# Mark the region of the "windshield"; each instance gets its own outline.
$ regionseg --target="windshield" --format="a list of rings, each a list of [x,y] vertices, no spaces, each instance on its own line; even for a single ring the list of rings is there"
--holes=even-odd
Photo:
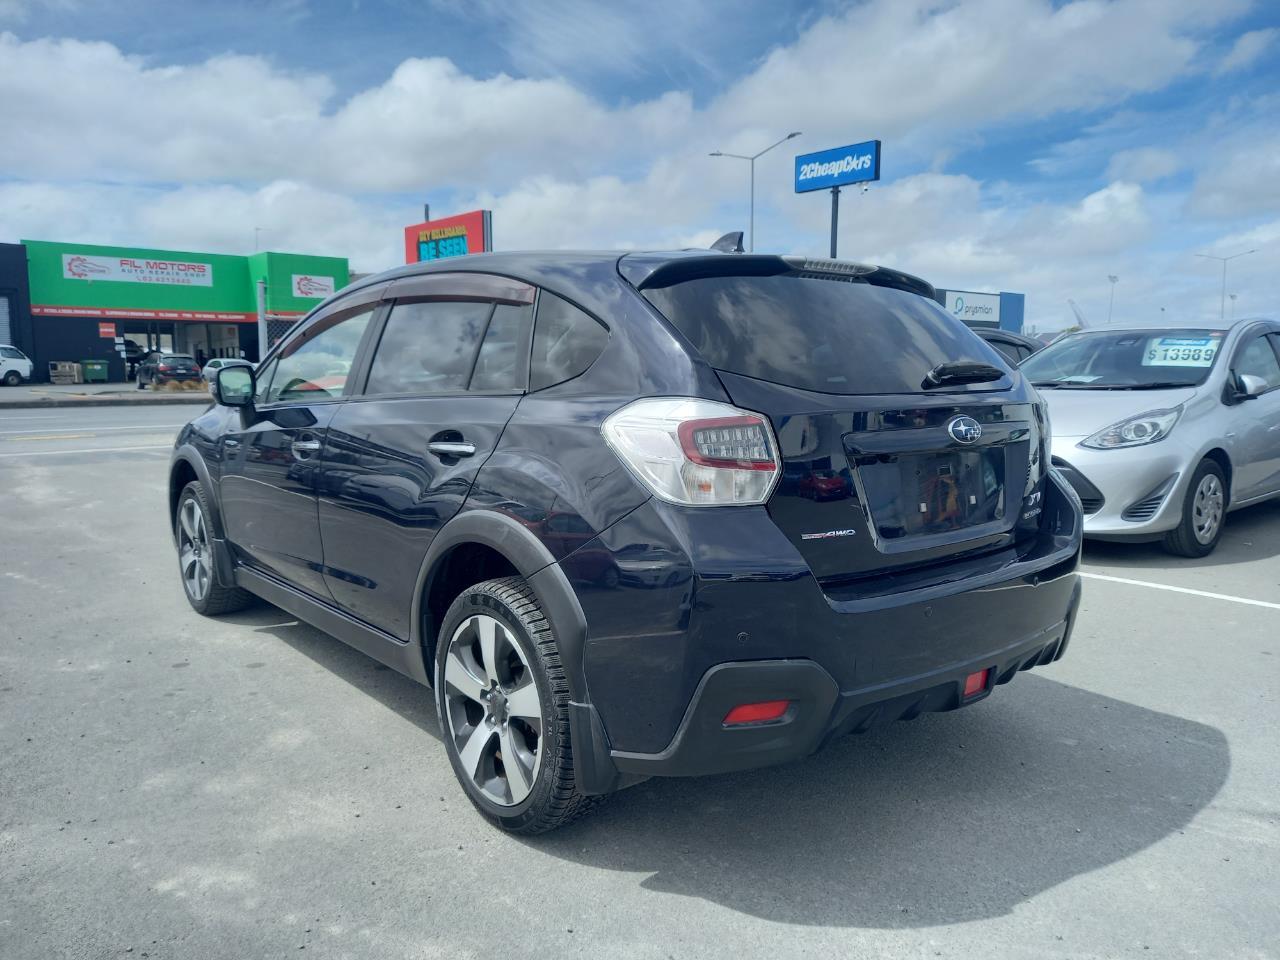
[[[1186,330],[1153,329],[1138,331],[1088,331],[1067,336],[1026,360],[1019,368],[1035,386],[1043,388],[1105,389],[1158,389],[1200,385],[1208,377],[1223,341],[1226,331],[1201,329]]]

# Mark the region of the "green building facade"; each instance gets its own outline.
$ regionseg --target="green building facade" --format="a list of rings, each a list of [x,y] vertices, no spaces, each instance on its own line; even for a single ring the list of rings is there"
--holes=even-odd
[[[127,339],[146,349],[170,349],[205,359],[220,356],[242,356],[257,361],[257,284],[264,280],[267,317],[286,321],[302,316],[331,293],[346,286],[350,277],[347,259],[266,251],[248,256],[141,248],[118,247],[23,240],[27,255],[32,339],[37,379],[46,379],[49,361],[103,359],[111,362],[111,379],[124,381],[130,372],[124,358]]]

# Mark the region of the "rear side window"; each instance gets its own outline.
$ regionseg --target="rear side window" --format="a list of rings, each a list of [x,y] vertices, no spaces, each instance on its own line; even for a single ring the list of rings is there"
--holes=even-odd
[[[592,317],[556,295],[543,290],[540,295],[532,348],[529,390],[537,390],[576,377],[588,368],[608,343],[608,330]]]
[[[525,383],[525,366],[528,355],[528,335],[533,313],[532,307],[507,304],[496,304],[475,365],[469,388],[471,392],[504,392],[524,389]]]
[[[488,302],[432,301],[398,303],[393,307],[375,353],[365,392],[369,394],[424,394],[465,392],[481,341],[494,305]]]
[[[715,369],[789,386],[832,394],[920,393],[925,375],[941,362],[967,361],[1006,366],[999,354],[934,302],[912,293],[865,283],[792,274],[769,276],[728,276],[691,279],[668,287],[644,289],[644,296],[678,328]],[[1008,380],[947,388],[951,390],[987,390],[1008,388]]]

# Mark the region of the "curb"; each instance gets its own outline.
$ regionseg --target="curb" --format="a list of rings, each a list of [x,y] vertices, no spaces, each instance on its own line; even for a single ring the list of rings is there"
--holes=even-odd
[[[40,399],[24,399],[9,401],[0,399],[0,411],[12,409],[29,409],[85,407],[133,406],[212,404],[212,399],[207,394],[199,396],[153,396],[142,399],[134,399],[130,397],[109,396],[98,398],[91,396],[48,397]]]

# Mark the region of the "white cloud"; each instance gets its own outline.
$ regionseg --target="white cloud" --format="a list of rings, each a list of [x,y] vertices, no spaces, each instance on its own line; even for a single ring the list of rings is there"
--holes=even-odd
[[[659,50],[667,60],[691,64],[705,72],[713,69],[704,52],[710,31],[724,31],[725,4],[679,0],[652,0],[639,4],[608,4],[587,0],[434,0],[434,5],[454,13],[469,16],[485,28],[495,29],[513,64],[522,71],[536,75],[561,75],[567,72],[624,75],[639,75]]]
[[[1280,211],[1280,133],[1273,128],[1267,133],[1257,129],[1215,145],[1213,160],[1198,177],[1191,195],[1189,209],[1198,216],[1220,218],[1244,217]]]
[[[1215,71],[1220,74],[1249,67],[1261,57],[1280,34],[1280,28],[1271,27],[1247,32],[1238,37],[1230,50],[1222,59]]]
[[[1157,147],[1143,147],[1120,151],[1113,156],[1108,166],[1107,177],[1113,180],[1127,180],[1137,182],[1157,181],[1173,175],[1183,167],[1183,162],[1175,151]]]
[[[1142,0],[985,0],[940,4],[930,0],[873,0],[811,22],[703,104],[681,89],[639,102],[611,103],[558,76],[473,75],[449,59],[421,56],[396,65],[385,81],[341,99],[323,73],[289,70],[258,57],[223,55],[193,64],[159,65],[106,44],[0,35],[0,112],[11,135],[0,143],[0,235],[242,251],[252,249],[254,227],[262,227],[263,247],[348,255],[359,270],[387,268],[399,260],[400,226],[416,218],[424,198],[491,207],[499,247],[705,245],[725,230],[746,226],[746,165],[706,157],[712,148],[748,153],[793,128],[805,131],[799,150],[874,136],[886,140],[885,181],[866,194],[847,192],[842,210],[841,253],[894,264],[948,286],[1022,290],[1031,296],[1030,316],[1064,316],[1067,295],[1088,307],[1108,272],[1124,275],[1124,294],[1153,302],[1169,273],[1184,284],[1186,249],[1165,249],[1171,234],[1182,244],[1213,242],[1210,234],[1172,225],[1169,177],[1191,163],[1167,142],[1112,150],[1105,182],[1087,182],[1052,204],[1019,188],[948,170],[948,154],[1019,122],[1124,104],[1128,98],[1210,70],[1207,36],[1247,6],[1243,0],[1196,5]],[[625,74],[647,57],[651,40],[637,27],[650,8],[608,10],[576,0],[556,0],[528,23],[525,71],[549,74],[578,48],[596,69]],[[1276,141],[1236,134],[1221,136],[1218,177],[1201,177],[1186,209],[1195,215],[1239,219],[1279,208]],[[757,163],[757,248],[821,252],[826,248],[826,197],[790,193],[789,150],[780,149]],[[661,49],[696,51],[709,23],[700,5],[665,1]],[[490,18],[511,14],[485,0]],[[25,5],[0,0],[0,15]],[[911,163],[934,172],[906,175]]]

